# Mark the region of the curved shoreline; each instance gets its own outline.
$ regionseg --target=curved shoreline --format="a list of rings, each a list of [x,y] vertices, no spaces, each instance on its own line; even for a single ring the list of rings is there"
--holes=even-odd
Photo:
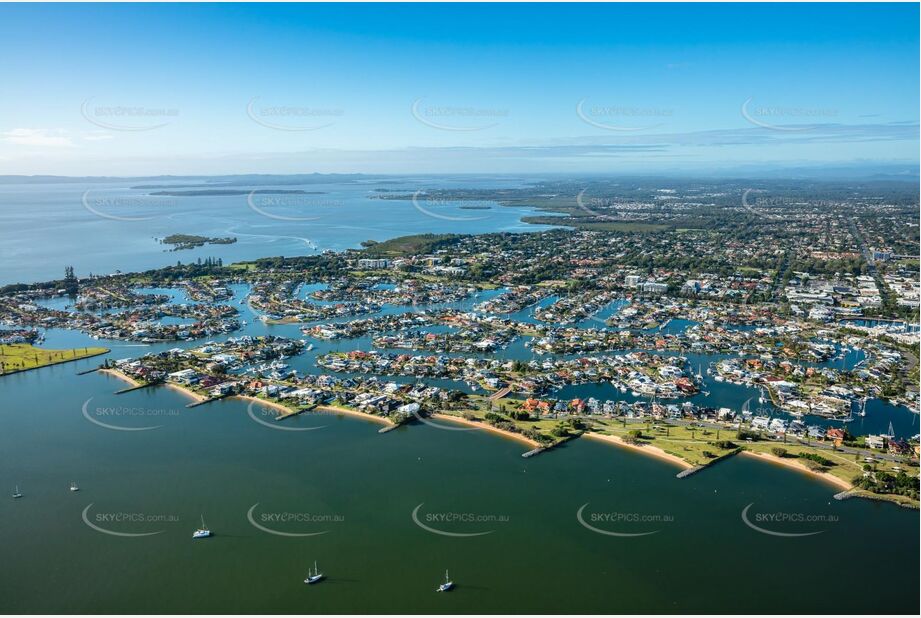
[[[387,426],[391,426],[396,425],[389,418],[373,415],[358,411],[337,406],[321,405],[314,409],[323,412],[341,414],[363,419]]]
[[[282,404],[276,402],[258,398],[258,397],[247,395],[233,395],[228,398],[235,398],[250,401],[256,403],[278,410],[284,416],[292,415],[296,413],[296,411]]]
[[[171,389],[179,392],[191,398],[197,402],[202,402],[207,400],[207,398],[191,390],[179,385],[173,383],[165,382],[164,381],[163,385]]]
[[[622,447],[633,451],[642,453],[673,464],[685,469],[689,469],[695,466],[675,455],[670,454],[658,447],[648,444],[641,445],[628,443],[618,436],[587,431],[581,435],[588,438]]]
[[[818,472],[797,461],[783,459],[770,454],[742,450],[741,454],[805,473],[831,484],[843,490],[850,490],[855,487],[846,481],[827,472]]]
[[[118,370],[109,368],[100,368],[97,372],[113,376],[132,385],[136,387],[141,385],[141,383]]]
[[[483,430],[527,445],[533,448],[539,448],[541,445],[537,442],[520,434],[507,431],[479,421],[475,421],[443,413],[436,412],[431,414],[431,418],[453,422],[473,428]]]
[[[659,448],[649,444],[635,445],[625,442],[618,436],[588,431],[581,435],[590,439],[628,449],[634,452],[645,454],[686,469],[695,467],[688,462]],[[855,487],[846,481],[827,472],[818,472],[797,461],[779,458],[771,454],[748,451],[743,449],[740,454],[797,471],[832,485],[842,490],[851,490]],[[443,413],[432,413],[431,418],[455,423],[488,432],[536,448],[540,447],[539,443],[522,435],[504,430],[485,423]],[[340,407],[339,406],[318,406],[316,410],[329,413],[341,414],[389,426],[394,424],[390,419]],[[294,411],[281,404],[246,395],[233,395],[232,398],[251,401],[271,407],[290,415]],[[103,368],[98,371],[122,380],[134,386],[141,386],[141,383],[116,369]],[[204,401],[206,398],[182,386],[170,383],[163,384],[198,401]]]

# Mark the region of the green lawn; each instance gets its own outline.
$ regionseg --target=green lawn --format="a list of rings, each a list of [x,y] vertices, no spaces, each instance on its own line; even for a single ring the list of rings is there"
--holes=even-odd
[[[62,350],[51,350],[38,348],[28,344],[6,344],[0,346],[0,374],[9,373],[38,368],[49,365],[77,360],[106,353],[109,349],[98,347],[93,347]]]

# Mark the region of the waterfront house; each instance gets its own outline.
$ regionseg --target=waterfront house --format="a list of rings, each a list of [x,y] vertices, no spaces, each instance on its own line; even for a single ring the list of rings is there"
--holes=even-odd
[[[199,380],[199,374],[194,369],[188,368],[168,374],[169,379],[174,382],[185,385],[191,385],[197,383]]]

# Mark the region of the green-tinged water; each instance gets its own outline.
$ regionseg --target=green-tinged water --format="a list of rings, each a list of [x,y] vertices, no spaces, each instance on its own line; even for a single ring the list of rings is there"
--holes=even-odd
[[[265,413],[240,401],[225,401],[188,409],[183,394],[161,387],[114,396],[125,384],[101,374],[74,375],[100,361],[94,359],[0,378],[0,597],[4,612],[139,612],[434,613],[869,612],[918,613],[918,513],[884,503],[831,499],[836,489],[795,472],[739,457],[679,481],[674,466],[608,445],[581,440],[531,459],[521,459],[523,445],[478,431],[453,431],[417,424],[381,435],[377,425],[358,419],[321,415],[297,417],[278,426],[313,431],[285,431],[264,426]],[[307,587],[302,581],[315,560],[329,579]],[[819,534],[789,538],[758,532],[743,521],[742,512],[749,503],[748,521],[766,531]],[[85,402],[93,418],[120,427],[158,427],[142,431],[109,430],[84,418]],[[448,568],[458,588],[446,595],[433,592]],[[192,541],[202,515],[215,537]],[[612,536],[587,529],[576,516],[585,505],[582,521],[602,531],[645,536]],[[90,527],[126,534],[158,533],[140,537],[113,536]],[[14,501],[9,495],[17,483],[25,497]],[[250,520],[263,528],[299,536],[281,536],[258,529]],[[421,526],[444,532],[479,536],[443,536]],[[67,489],[73,479],[82,487],[78,493]]]

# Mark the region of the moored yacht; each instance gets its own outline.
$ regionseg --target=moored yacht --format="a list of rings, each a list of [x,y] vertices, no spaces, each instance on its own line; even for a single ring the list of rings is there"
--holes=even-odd
[[[325,578],[325,574],[319,572],[316,561],[315,561],[312,572],[309,568],[307,577],[304,581],[304,583],[309,584],[314,584],[319,582]]]
[[[449,575],[446,569],[445,575],[445,579],[444,583],[440,584],[436,590],[436,592],[445,592],[449,591],[454,588],[454,583],[450,580]]]
[[[192,538],[195,539],[206,538],[212,536],[212,532],[206,527],[202,514],[201,519],[201,528],[198,529],[193,533]]]

